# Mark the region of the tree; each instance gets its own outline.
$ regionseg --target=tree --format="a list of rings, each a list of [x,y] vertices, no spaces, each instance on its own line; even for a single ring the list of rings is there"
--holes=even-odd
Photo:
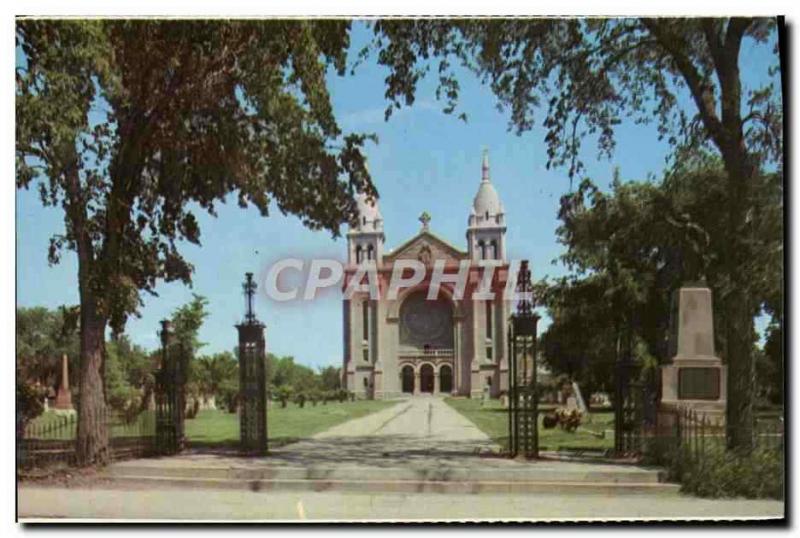
[[[753,318],[761,307],[750,293],[746,267],[753,259],[753,250],[759,239],[750,218],[754,197],[759,196],[753,180],[764,166],[774,165],[782,175],[782,116],[781,93],[772,79],[745,94],[739,65],[742,43],[768,44],[778,28],[775,19],[754,18],[661,18],[587,19],[377,20],[373,26],[379,63],[390,68],[387,76],[388,118],[393,108],[413,103],[418,82],[430,66],[418,64],[433,55],[439,58],[439,84],[436,95],[446,98],[445,112],[455,112],[460,87],[450,62],[459,61],[478,75],[510,110],[512,127],[521,133],[534,127],[534,113],[543,108],[549,166],[567,165],[571,179],[582,171],[581,149],[584,138],[596,138],[600,154],[610,155],[614,149],[614,132],[625,116],[637,122],[657,122],[659,132],[674,148],[712,147],[721,157],[726,177],[727,199],[722,223],[727,248],[719,253],[722,282],[717,295],[726,322],[723,328],[729,383],[727,418],[729,447],[746,449],[752,446],[754,363],[752,355]],[[778,71],[778,44],[774,39],[775,64],[767,66],[771,79]],[[681,95],[688,95],[691,104],[683,106]]]
[[[106,366],[105,377],[107,401],[111,409],[129,421],[135,419],[146,407],[150,396],[154,388],[155,379],[153,375],[154,361],[150,353],[139,346],[131,343],[126,335],[112,335],[112,340],[106,344]]]
[[[233,196],[240,206],[254,205],[266,217],[271,201],[284,213],[296,214],[308,227],[338,234],[341,222],[356,219],[355,191],[374,193],[360,149],[368,137],[358,134],[343,134],[336,123],[325,82],[328,67],[344,74],[349,26],[348,21],[102,20],[24,20],[16,24],[16,44],[22,60],[16,65],[16,181],[18,188],[38,187],[43,205],[63,208],[65,231],[51,239],[49,261],[56,264],[66,248],[77,253],[80,306],[81,395],[78,413],[77,454],[79,465],[104,464],[109,457],[103,375],[105,328],[122,333],[126,320],[141,306],[141,293],[154,293],[158,280],[190,282],[193,269],[177,249],[180,241],[200,244],[196,210],[215,215],[215,207]]]
[[[42,307],[25,308],[19,306],[16,310],[16,353],[17,369],[20,376],[27,381],[56,389],[60,381],[62,371],[61,366],[62,356],[67,354],[70,364],[70,386],[77,389],[76,376],[79,348],[76,327],[76,310],[72,307],[63,307],[53,310]]]
[[[319,373],[320,381],[320,386],[322,391],[333,390],[337,390],[341,388],[341,369],[333,366],[327,366],[320,369]]]
[[[670,293],[688,281],[706,280],[718,302],[719,290],[726,284],[720,253],[727,248],[725,227],[720,225],[728,196],[726,175],[718,159],[705,155],[682,160],[657,183],[623,183],[616,177],[609,193],[600,192],[589,180],[582,181],[577,191],[562,198],[558,236],[567,249],[560,259],[575,273],[546,286],[539,284],[539,294],[554,321],[541,338],[545,357],[555,372],[588,377],[611,384],[616,345],[628,332],[631,336],[633,358],[646,367],[672,359],[668,346]],[[756,258],[745,268],[750,284],[747,292],[770,313],[782,284],[782,184],[779,174],[764,174],[752,179],[760,195],[753,202],[752,226],[759,230],[760,244],[753,249]],[[725,326],[726,312],[716,308],[715,325]],[[718,350],[726,348],[724,331],[715,331]],[[762,370],[760,378],[772,380],[775,369]]]
[[[613,392],[616,331],[614,320],[607,312],[607,280],[604,275],[593,275],[582,280],[565,278],[551,285],[546,294],[539,295],[548,309],[552,322],[539,338],[544,361],[555,376],[563,375],[579,383],[587,397],[598,391]]]
[[[199,357],[194,366],[193,373],[198,384],[201,392],[205,397],[213,396],[228,408],[235,407],[235,400],[238,393],[238,363],[233,354],[229,352],[223,352],[212,355]]]
[[[293,387],[289,385],[281,385],[277,386],[273,392],[274,398],[278,400],[281,404],[281,408],[286,408],[288,402],[292,397],[294,393]]]

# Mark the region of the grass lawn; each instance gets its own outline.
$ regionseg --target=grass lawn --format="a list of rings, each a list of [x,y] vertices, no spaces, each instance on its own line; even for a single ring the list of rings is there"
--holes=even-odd
[[[354,402],[319,404],[315,407],[309,403],[303,408],[291,403],[284,409],[278,403],[268,409],[268,421],[269,443],[272,447],[279,446],[308,437],[345,421],[367,415],[398,403],[391,401],[358,400]],[[197,446],[236,445],[239,441],[239,415],[219,410],[204,410],[199,412],[196,418],[185,421],[185,433],[191,445]],[[77,428],[77,416],[66,417],[49,410],[32,421],[28,428],[29,435],[36,438],[62,441],[75,439]],[[110,433],[113,438],[153,435],[155,430],[154,421],[154,411],[145,411],[130,425],[114,424]]]
[[[358,418],[378,411],[396,404],[396,401],[366,400],[358,400],[354,402],[319,404],[315,406],[307,403],[305,407],[301,408],[294,404],[290,404],[282,409],[278,403],[269,408],[267,416],[270,447],[280,446],[308,437],[351,419]],[[185,421],[185,431],[191,445],[195,446],[208,445],[231,445],[239,443],[239,418],[237,414],[218,410],[206,410],[198,412],[197,418]]]
[[[540,408],[539,419],[539,450],[578,449],[613,449],[614,435],[613,413],[609,412],[590,413],[575,433],[569,433],[558,428],[550,429],[543,429],[541,422],[544,412]],[[490,400],[483,405],[480,399],[456,398],[446,398],[445,402],[472,422],[503,448],[508,445],[508,413],[499,400]],[[604,437],[600,438],[592,433],[599,433],[605,432]]]

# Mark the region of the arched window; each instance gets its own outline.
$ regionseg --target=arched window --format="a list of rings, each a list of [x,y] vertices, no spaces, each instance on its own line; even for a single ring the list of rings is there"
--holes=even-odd
[[[493,240],[488,244],[490,245],[489,254],[490,259],[497,259],[499,258],[497,248],[497,244],[495,240]]]
[[[369,244],[367,248],[367,260],[373,260],[374,258],[374,250],[373,245]]]
[[[487,341],[493,339],[493,319],[492,321],[493,313],[492,305],[491,301],[485,301],[485,332]]]
[[[486,259],[486,246],[483,240],[479,240],[481,241],[478,241],[478,245],[480,254],[479,259]]]
[[[359,245],[357,245],[355,250],[356,256],[356,263],[361,263],[362,259],[362,247]]]
[[[362,327],[363,341],[368,343],[369,339],[369,304],[366,300],[362,302]]]

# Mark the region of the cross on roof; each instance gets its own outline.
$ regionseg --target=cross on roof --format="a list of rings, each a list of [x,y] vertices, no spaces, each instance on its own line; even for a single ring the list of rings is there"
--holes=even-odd
[[[426,211],[423,211],[418,220],[422,223],[423,229],[423,230],[427,230],[428,229],[431,218],[430,214]]]

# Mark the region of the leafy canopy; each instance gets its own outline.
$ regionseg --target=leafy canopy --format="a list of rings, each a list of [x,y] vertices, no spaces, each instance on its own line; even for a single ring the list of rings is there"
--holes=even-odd
[[[18,20],[16,43],[24,59],[16,69],[16,152],[18,188],[38,187],[43,204],[64,207],[66,232],[53,237],[49,260],[56,264],[64,247],[78,251],[83,288],[95,296],[98,315],[119,330],[140,304],[140,290],[153,294],[157,279],[191,281],[192,266],[177,249],[181,241],[200,244],[197,210],[215,215],[215,207],[233,194],[240,206],[254,205],[265,216],[273,202],[281,212],[297,215],[307,227],[339,233],[341,224],[356,217],[355,190],[373,192],[361,151],[367,135],[342,133],[334,117],[324,77],[330,68],[343,74],[349,42],[349,22],[340,20],[198,21],[143,20]]]

